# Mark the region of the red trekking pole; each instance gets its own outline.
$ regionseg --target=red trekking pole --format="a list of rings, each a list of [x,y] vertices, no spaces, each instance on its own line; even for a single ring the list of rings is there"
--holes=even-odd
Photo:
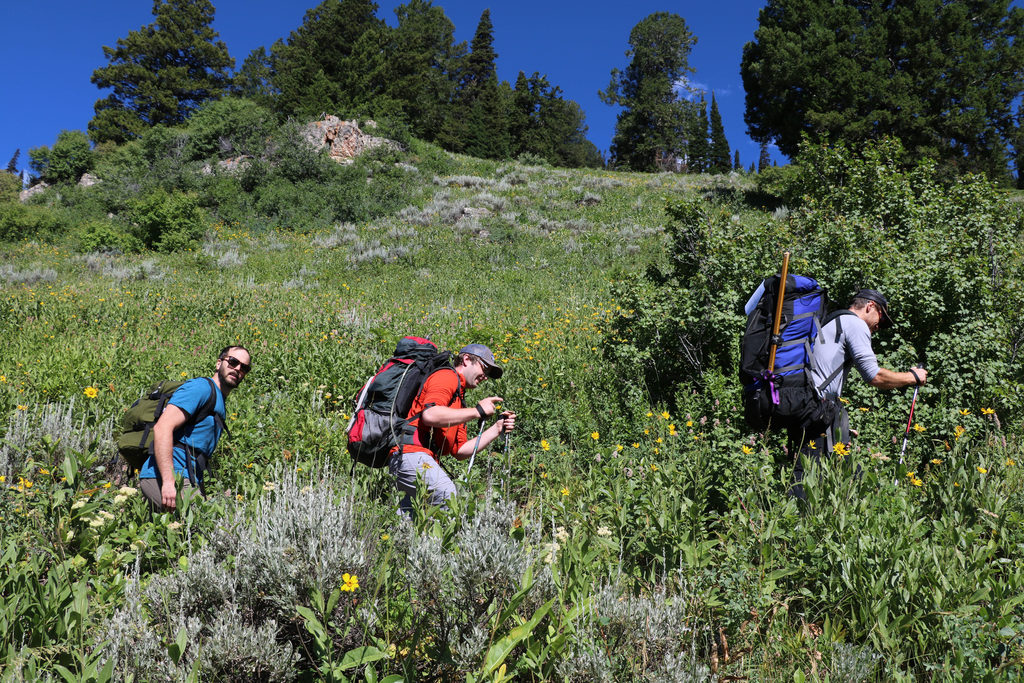
[[[914,391],[904,438],[900,455],[899,464],[903,466],[905,450],[907,446],[909,434],[912,424],[912,422],[920,385],[916,385]],[[917,368],[923,368],[923,365],[919,364],[918,363]]]

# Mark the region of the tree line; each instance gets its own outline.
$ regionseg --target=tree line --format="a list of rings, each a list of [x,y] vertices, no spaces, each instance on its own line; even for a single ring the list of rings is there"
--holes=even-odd
[[[543,74],[520,72],[514,84],[498,79],[490,10],[483,10],[471,44],[455,43],[453,22],[429,0],[411,0],[397,8],[394,28],[379,18],[373,0],[325,0],[306,12],[301,25],[273,44],[253,51],[238,68],[212,26],[215,10],[210,0],[154,0],[154,22],[103,48],[108,64],[95,70],[91,81],[111,93],[97,102],[88,133],[93,143],[129,141],[154,125],[181,125],[203,102],[228,96],[250,99],[283,120],[333,113],[346,117],[369,117],[396,122],[412,135],[473,156],[504,159],[531,155],[558,166],[609,166],[638,171],[724,172],[741,167],[737,151],[731,158],[715,95],[691,88],[689,56],[697,39],[680,15],[660,11],[641,20],[630,32],[625,69],[612,69],[610,85],[598,93],[606,104],[621,108],[607,160],[586,136],[585,112]],[[794,158],[803,142],[860,144],[890,136],[901,140],[909,164],[930,157],[949,173],[984,172],[998,182],[1023,184],[1024,10],[1005,0],[767,0],[752,40],[744,46],[741,69],[746,96],[745,118],[750,136],[762,146],[757,170],[767,166],[769,145]]]
[[[370,0],[325,0],[306,12],[301,25],[268,47],[256,48],[233,73],[234,60],[211,26],[215,10],[210,0],[155,0],[153,13],[156,21],[103,48],[109,64],[96,70],[91,79],[98,87],[111,89],[111,94],[97,102],[88,133],[93,142],[123,142],[138,138],[149,126],[182,124],[203,101],[228,96],[246,97],[283,119],[308,119],[330,113],[345,117],[386,119],[407,128],[410,134],[452,150],[484,158],[514,158],[528,153],[560,166],[598,166],[603,162],[599,151],[587,138],[584,110],[541,73],[520,73],[514,85],[498,80],[490,10],[483,10],[471,44],[454,42],[455,27],[441,8],[426,0],[411,0],[395,9],[397,25],[392,28],[377,16],[378,5]]]

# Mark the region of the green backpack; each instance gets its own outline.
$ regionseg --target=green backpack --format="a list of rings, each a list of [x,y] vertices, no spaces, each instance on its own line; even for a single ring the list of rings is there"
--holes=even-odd
[[[186,380],[163,380],[156,383],[140,398],[127,409],[121,419],[120,428],[116,440],[119,454],[127,461],[132,472],[139,471],[147,458],[153,455],[153,428],[174,392],[184,384]],[[204,378],[210,384],[210,395],[206,402],[188,419],[179,431],[183,430],[214,414],[216,406],[216,388],[211,378]],[[175,434],[175,444],[179,443]]]

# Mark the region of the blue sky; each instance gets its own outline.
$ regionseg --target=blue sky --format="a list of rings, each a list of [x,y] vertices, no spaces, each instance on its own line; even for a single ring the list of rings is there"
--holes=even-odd
[[[743,120],[744,96],[739,70],[743,44],[752,39],[763,0],[720,0],[714,3],[587,0],[520,0],[495,3],[481,0],[435,0],[456,26],[456,40],[470,42],[482,11],[490,7],[500,78],[514,84],[518,72],[546,74],[550,82],[561,87],[565,97],[578,101],[586,112],[589,138],[601,151],[609,148],[618,109],[602,103],[596,93],[608,85],[612,68],[625,68],[630,28],[652,12],[667,11],[682,15],[697,41],[690,58],[693,84],[715,93],[731,149],[738,149],[744,167],[758,159],[759,146],[748,138]],[[93,103],[104,94],[89,81],[93,70],[106,64],[102,47],[153,21],[151,0],[104,0],[95,3],[65,0],[6,0],[0,10],[0,83],[4,96],[0,111],[0,168],[20,149],[19,168],[28,167],[28,149],[53,143],[60,129],[85,129],[93,114]],[[214,26],[239,66],[252,49],[269,45],[300,25],[305,11],[317,3],[313,0],[213,0],[216,10]],[[394,26],[394,9],[402,0],[379,1],[378,16]],[[780,164],[785,159],[772,152]]]

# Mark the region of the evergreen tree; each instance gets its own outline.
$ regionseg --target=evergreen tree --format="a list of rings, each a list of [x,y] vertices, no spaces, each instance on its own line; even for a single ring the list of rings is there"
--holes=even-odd
[[[20,147],[15,152],[12,157],[9,161],[6,168],[7,172],[13,174],[17,174],[17,164],[20,154]]]
[[[755,173],[756,170],[754,162],[751,162],[750,167],[749,165],[748,172],[751,174]]]
[[[252,100],[262,106],[272,108],[279,92],[273,85],[272,78],[273,74],[271,60],[264,47],[261,46],[251,52],[235,75],[233,82],[232,92],[237,95]]]
[[[494,28],[490,18],[490,9],[485,9],[481,15],[473,38],[470,45],[471,51],[466,61],[466,69],[464,75],[466,81],[463,85],[471,89],[475,87],[483,87],[489,80],[497,78],[496,61],[498,56],[493,47],[493,38]]]
[[[759,173],[770,167],[771,161],[767,141],[762,141],[760,145],[760,152],[757,169]]]
[[[438,134],[448,114],[456,89],[455,74],[457,65],[466,55],[466,43],[454,44],[454,26],[441,7],[434,7],[429,0],[411,0],[395,9],[398,25],[391,33],[381,82],[383,96],[399,103],[407,116],[414,135],[433,140]]]
[[[90,135],[95,142],[108,141],[121,142],[138,137],[148,128],[158,124],[179,125],[204,101],[221,97],[230,85],[230,70],[235,65],[226,47],[211,26],[215,9],[209,0],[154,0],[153,13],[155,22],[130,33],[118,41],[114,48],[104,46],[103,51],[110,64],[94,71],[90,80],[101,89],[111,88],[113,93],[95,103],[95,115],[88,125]]]
[[[708,133],[709,125],[706,102],[702,96],[699,101],[696,116],[692,116],[688,141],[687,165],[689,172],[695,173],[711,172],[710,148],[708,140]]]
[[[507,158],[510,153],[509,124],[507,109],[511,104],[511,91],[507,83],[498,85],[495,62],[497,55],[493,48],[493,30],[489,10],[484,10],[471,43],[471,52],[456,66],[458,86],[448,118],[438,136],[439,142],[448,149],[486,158]]]
[[[889,136],[900,138],[911,158],[933,157],[962,170],[983,170],[997,177],[1005,172],[1013,122],[1012,107],[1024,88],[1024,10],[1009,0],[916,0],[912,2],[863,2],[859,0],[769,0],[759,15],[759,28],[744,48],[741,69],[746,95],[745,120],[754,139],[775,139],[783,154],[795,155],[803,134],[816,141],[864,141]]]
[[[625,54],[631,61],[624,71],[613,69],[608,88],[598,94],[605,103],[624,107],[618,118],[611,148],[612,164],[640,171],[655,170],[659,160],[676,157],[683,153],[684,141],[690,120],[688,107],[678,96],[679,85],[692,70],[687,61],[695,40],[682,17],[672,13],[659,12],[650,15],[633,27],[629,40],[630,48]]]
[[[742,171],[742,165],[740,161],[740,154],[737,148],[734,152],[734,156],[732,168],[736,171]]]
[[[728,173],[731,169],[729,147],[725,134],[724,128],[714,93],[712,93],[710,116],[710,144],[709,155],[710,171],[716,173]]]
[[[377,4],[371,0],[324,0],[320,4],[306,12],[301,26],[290,33],[287,41],[278,41],[271,47],[269,60],[270,80],[275,96],[274,110],[283,115],[318,116],[326,112],[344,114],[373,99],[376,94],[369,86],[369,74],[380,68],[385,58],[383,48],[387,38],[387,26],[376,16]]]
[[[525,153],[535,154],[544,158],[554,165],[574,167],[600,165],[598,151],[585,137],[587,128],[582,110],[576,102],[562,99],[560,87],[550,85],[547,77],[535,72],[529,79],[520,71],[512,94],[508,116],[511,147],[511,155],[515,157]]]

